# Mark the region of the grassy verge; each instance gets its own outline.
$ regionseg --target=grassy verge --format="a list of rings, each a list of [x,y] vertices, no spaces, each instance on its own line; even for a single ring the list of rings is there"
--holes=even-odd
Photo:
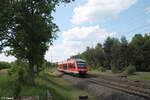
[[[131,79],[142,80],[150,80],[150,74],[139,74],[135,75],[131,75],[127,77]]]
[[[59,93],[63,95],[64,96],[66,97],[64,98],[68,98],[65,100],[78,100],[78,96],[81,95],[88,95],[89,99],[87,100],[96,100],[96,98],[90,94],[79,89],[75,87],[71,84],[60,78],[53,78],[57,75],[56,74],[48,72],[45,73],[49,73],[48,74],[47,78],[52,82],[50,82],[52,87],[54,87],[58,92]]]
[[[101,72],[97,70],[90,70],[92,71],[88,71],[88,73],[93,74],[101,75],[112,76],[116,76],[120,75],[120,73],[116,73],[106,72]]]
[[[52,87],[50,87],[52,86],[41,79],[40,78],[36,78],[35,83],[36,81],[36,87],[31,87],[28,85],[24,85],[22,88],[22,92],[21,90],[20,96],[40,96],[40,100],[46,100],[46,89],[49,89],[50,93],[55,96],[54,100],[66,100],[64,96],[58,93],[56,89]],[[5,96],[9,97],[13,97],[13,93],[14,89],[12,88],[14,88],[13,84],[9,81],[9,79],[7,75],[3,76],[0,76],[0,95],[1,97]]]
[[[56,75],[52,73],[48,72],[48,75],[46,76],[42,73],[40,73],[40,76],[48,78],[48,81],[46,80],[41,79],[40,77],[36,77],[35,81],[36,83],[36,87],[31,87],[28,85],[24,85],[22,88],[22,92],[21,90],[20,96],[40,96],[40,100],[46,100],[46,89],[48,89],[53,97],[53,100],[78,100],[78,96],[81,95],[87,95],[89,96],[89,100],[95,100],[95,98],[91,95],[86,92],[82,91],[79,89],[74,87],[69,83],[65,81],[60,78],[55,78]],[[13,95],[13,87],[14,87],[12,83],[11,83],[7,74],[0,75],[0,97],[6,96],[8,97],[12,97]]]
[[[143,80],[150,80],[150,74],[139,74],[135,75],[130,75],[126,77],[130,79]],[[92,71],[88,71],[88,73],[100,75],[113,76],[117,76],[121,75],[121,73],[117,73],[105,72],[101,72],[97,70],[90,70]]]

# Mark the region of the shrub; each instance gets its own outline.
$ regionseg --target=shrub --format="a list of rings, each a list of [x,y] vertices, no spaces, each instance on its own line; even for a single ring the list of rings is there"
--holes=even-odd
[[[25,68],[20,66],[13,66],[12,68],[8,70],[8,74],[11,81],[16,81],[22,84],[28,83],[27,82],[28,78],[28,74]]]
[[[126,74],[130,75],[134,74],[135,70],[136,72],[136,67],[132,65],[129,65],[126,69],[126,71],[125,69]]]
[[[92,70],[91,66],[86,67],[88,68],[88,71],[91,71]]]
[[[98,71],[99,70],[101,72],[106,72],[106,68],[103,67],[99,67]]]
[[[117,68],[113,65],[111,68],[112,72],[115,73],[117,72]]]
[[[18,60],[16,61],[11,64],[12,66],[8,71],[9,80],[13,85],[13,89],[12,87],[13,91],[13,94],[14,98],[18,98],[19,95],[22,89],[22,86],[26,84],[28,81],[28,74],[27,70],[28,66],[27,64],[21,61]]]

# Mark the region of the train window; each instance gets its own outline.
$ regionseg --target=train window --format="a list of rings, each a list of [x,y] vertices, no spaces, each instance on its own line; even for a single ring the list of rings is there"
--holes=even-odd
[[[71,68],[73,68],[73,64],[71,64]]]
[[[86,67],[86,65],[84,64],[77,64],[78,66],[78,68],[83,69],[87,68]]]
[[[85,69],[86,67],[86,66],[85,62],[77,62],[77,65],[79,69]]]
[[[72,68],[72,64],[70,62],[69,67],[70,68]]]
[[[70,64],[69,62],[68,67],[71,68],[71,63]]]
[[[72,64],[74,69],[75,69],[75,64]]]
[[[67,64],[63,64],[64,69],[67,69]]]

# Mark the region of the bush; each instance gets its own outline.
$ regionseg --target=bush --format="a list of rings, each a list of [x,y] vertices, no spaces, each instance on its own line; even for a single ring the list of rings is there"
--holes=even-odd
[[[113,65],[111,69],[113,73],[116,73],[117,72],[117,68]]]
[[[129,65],[126,69],[126,71],[125,69],[126,74],[130,75],[134,74],[135,70],[136,72],[136,67],[132,65]]]
[[[101,72],[106,72],[106,68],[103,67],[99,67],[98,71],[99,70]]]
[[[21,66],[13,66],[12,68],[8,70],[8,74],[11,81],[16,81],[22,84],[28,83],[27,82],[28,78],[28,74],[26,68],[25,68]]]
[[[91,66],[87,66],[89,72],[90,71],[92,70]]]
[[[26,84],[27,84],[28,80],[28,74],[27,70],[28,66],[26,63],[19,60],[16,61],[10,64],[13,66],[8,70],[9,81],[13,84],[13,88],[12,88],[13,90],[13,94],[14,98],[18,98],[19,95],[22,89],[22,86]]]

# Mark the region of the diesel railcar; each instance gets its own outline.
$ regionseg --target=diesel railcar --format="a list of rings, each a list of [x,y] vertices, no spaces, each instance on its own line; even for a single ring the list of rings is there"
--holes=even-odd
[[[81,59],[74,59],[67,61],[58,63],[57,70],[68,73],[73,74],[85,75],[86,74],[88,70],[87,69],[87,65],[85,61]]]

